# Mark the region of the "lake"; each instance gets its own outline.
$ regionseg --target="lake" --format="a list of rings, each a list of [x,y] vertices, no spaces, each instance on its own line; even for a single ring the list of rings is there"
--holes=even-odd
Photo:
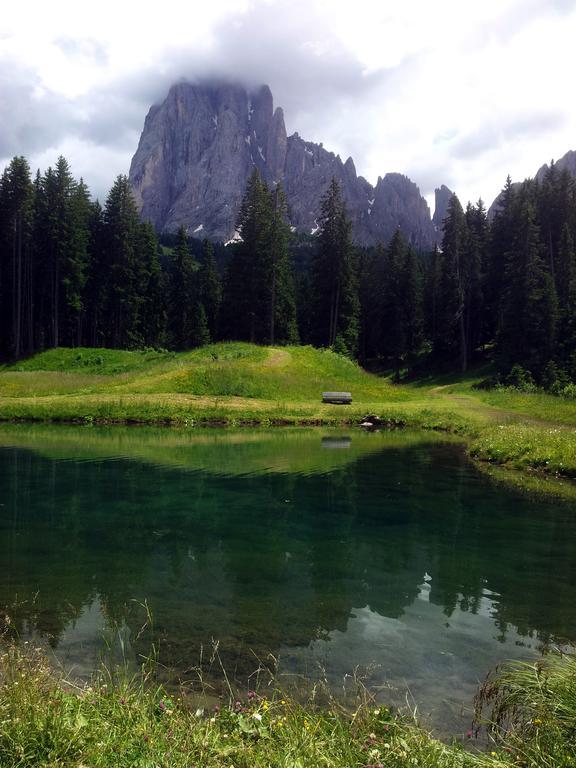
[[[443,435],[404,432],[365,433],[359,430],[181,430],[149,428],[4,425],[0,429],[0,612],[10,616],[10,628],[24,641],[46,644],[74,675],[88,676],[108,645],[119,646],[131,664],[157,644],[160,662],[176,677],[192,679],[202,651],[206,661],[215,640],[227,672],[242,682],[272,653],[281,671],[309,677],[324,675],[336,690],[356,669],[383,702],[411,705],[440,729],[467,729],[475,687],[495,664],[509,658],[534,658],[547,645],[576,639],[576,505],[572,502],[520,490],[482,473],[466,457],[462,444]],[[219,671],[207,663],[206,673],[217,687]],[[148,610],[154,626],[145,624]]]

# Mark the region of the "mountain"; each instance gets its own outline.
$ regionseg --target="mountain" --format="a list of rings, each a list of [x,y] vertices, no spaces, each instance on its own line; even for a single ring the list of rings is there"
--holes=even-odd
[[[291,224],[296,230],[311,233],[317,231],[320,200],[333,176],[339,180],[352,224],[354,241],[363,245],[389,241],[399,225],[412,245],[430,249],[438,238],[427,204],[416,185],[400,173],[388,173],[373,186],[357,173],[351,157],[345,161],[319,144],[306,141],[296,133],[287,137],[282,108],[274,107],[272,93],[266,84],[251,92],[239,84],[215,82],[191,83],[182,82],[172,86],[163,104],[152,106],[146,118],[138,147],[131,164],[129,178],[142,217],[152,222],[158,230],[173,231],[183,224],[191,235],[225,241],[234,239],[236,220],[248,177],[255,166],[270,185],[281,182],[286,192]]]
[[[443,185],[441,187],[435,189],[435,208],[432,222],[436,232],[439,234],[439,238],[441,241],[442,235],[443,222],[447,214],[449,204],[452,197],[453,193],[447,186]]]
[[[560,172],[567,171],[576,178],[576,151],[570,149],[567,153],[554,163],[556,170]],[[543,180],[550,167],[547,163],[539,168],[534,177],[540,184]],[[488,218],[492,219],[499,204],[503,192],[500,192],[491,205],[488,211]],[[516,188],[520,186],[521,182],[514,182],[511,187]]]

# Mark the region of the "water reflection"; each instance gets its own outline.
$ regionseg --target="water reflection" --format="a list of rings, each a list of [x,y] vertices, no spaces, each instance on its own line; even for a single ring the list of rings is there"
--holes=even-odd
[[[342,435],[303,433],[217,434],[193,436],[157,431],[35,430],[28,428],[0,431],[0,555],[0,602],[21,637],[42,635],[68,661],[84,669],[96,661],[105,627],[120,627],[134,654],[147,652],[151,639],[160,640],[161,662],[182,671],[197,663],[199,646],[218,638],[224,663],[240,677],[254,670],[255,655],[279,654],[286,669],[312,669],[321,664],[335,684],[358,664],[372,669],[370,683],[393,685],[398,693],[383,692],[384,699],[409,693],[423,710],[433,710],[446,722],[448,708],[453,716],[491,666],[505,658],[531,656],[549,639],[576,638],[576,607],[573,600],[576,533],[574,505],[529,498],[484,478],[467,462],[459,445],[436,438],[399,434],[355,434],[344,450],[322,450],[344,446]],[[154,631],[141,633],[144,600],[154,616]]]

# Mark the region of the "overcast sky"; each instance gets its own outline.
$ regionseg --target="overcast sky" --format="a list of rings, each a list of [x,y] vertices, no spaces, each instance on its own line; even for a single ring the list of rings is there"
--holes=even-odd
[[[576,71],[576,0],[218,0],[158,0],[154,3],[130,0],[19,0],[4,4],[0,17],[0,162],[3,168],[15,153],[27,156],[33,169],[44,169],[63,153],[76,176],[82,175],[95,195],[103,198],[118,173],[127,173],[148,108],[165,97],[171,82],[214,75],[270,85],[277,105],[284,107],[287,129],[355,161],[357,171],[373,183],[389,170],[409,174],[429,199],[442,182],[457,192],[463,203],[481,196],[490,204],[510,172],[514,181],[534,175],[540,165],[576,147],[576,102],[572,80]]]

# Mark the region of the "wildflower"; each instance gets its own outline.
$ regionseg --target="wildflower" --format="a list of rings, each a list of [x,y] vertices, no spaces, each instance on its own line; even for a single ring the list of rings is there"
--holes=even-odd
[[[247,696],[250,701],[256,698],[257,696],[256,692],[252,690],[249,690]]]
[[[536,718],[533,720],[533,724],[536,725],[540,725],[542,724],[542,720],[538,718]]]
[[[256,712],[251,716],[258,721],[260,721],[262,720],[262,716],[260,713]]]
[[[471,739],[473,735],[473,733],[472,729],[468,729],[468,731],[466,733],[466,737],[469,739]]]

